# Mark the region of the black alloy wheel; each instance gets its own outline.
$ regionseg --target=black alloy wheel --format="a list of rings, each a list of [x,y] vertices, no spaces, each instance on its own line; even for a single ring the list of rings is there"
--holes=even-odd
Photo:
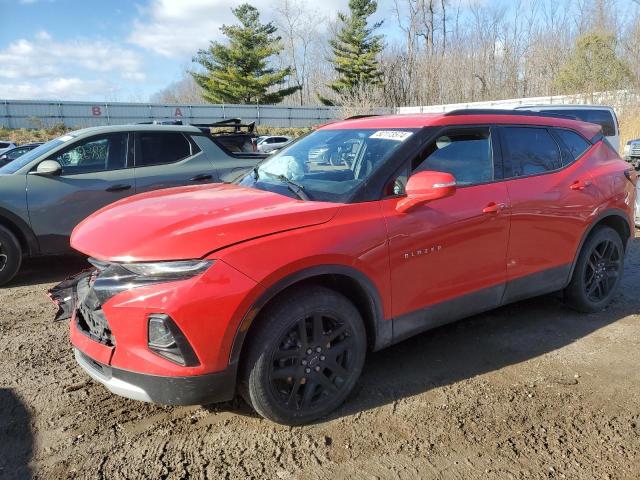
[[[244,397],[260,415],[276,422],[291,425],[298,425],[311,422],[330,413],[344,401],[355,385],[363,366],[367,348],[366,333],[360,312],[345,296],[333,290],[321,286],[309,285],[287,290],[271,303],[255,321],[259,323],[248,332],[248,346],[242,362],[240,389]]]
[[[607,226],[599,226],[594,229],[584,243],[577,260],[570,283],[565,290],[565,298],[568,304],[577,310],[589,313],[600,311],[610,303],[620,283],[624,266],[624,245],[620,236],[615,230]]]

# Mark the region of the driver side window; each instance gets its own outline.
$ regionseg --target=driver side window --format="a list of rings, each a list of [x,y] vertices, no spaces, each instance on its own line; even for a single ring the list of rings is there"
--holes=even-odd
[[[70,175],[114,170],[126,168],[127,148],[127,143],[128,135],[125,133],[116,133],[114,134],[100,135],[83,140],[52,157],[50,159],[58,162],[62,167],[62,175]]]
[[[490,128],[486,127],[478,128],[462,128],[452,129],[439,134],[435,141],[428,146],[425,153],[412,166],[412,173],[423,171],[437,171],[451,173],[456,179],[459,186],[465,186],[494,181],[493,153],[492,149]]]

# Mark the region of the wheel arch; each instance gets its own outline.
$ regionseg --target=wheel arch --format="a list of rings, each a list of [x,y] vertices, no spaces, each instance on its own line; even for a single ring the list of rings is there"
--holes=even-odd
[[[633,230],[630,225],[626,212],[620,209],[609,209],[600,213],[596,219],[592,222],[583,234],[575,254],[571,267],[567,283],[571,280],[575,268],[581,251],[586,241],[594,230],[598,227],[603,226],[608,226],[614,229],[620,235],[625,251]]]
[[[24,256],[31,256],[36,254],[39,250],[39,245],[35,235],[27,223],[18,216],[11,212],[1,207],[0,208],[0,226],[2,226],[9,230],[19,241]]]
[[[382,301],[379,291],[371,280],[362,272],[352,267],[341,265],[323,265],[304,269],[287,276],[276,282],[254,301],[245,314],[236,332],[232,345],[229,364],[237,367],[242,357],[250,332],[258,324],[260,314],[266,306],[278,297],[291,289],[307,284],[323,285],[345,295],[356,306],[363,318],[367,335],[367,342],[370,349],[377,350],[391,343],[392,329],[391,321],[385,323],[384,318]]]

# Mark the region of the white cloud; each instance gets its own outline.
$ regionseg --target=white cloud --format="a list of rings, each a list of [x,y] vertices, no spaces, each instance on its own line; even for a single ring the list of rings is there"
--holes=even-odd
[[[142,60],[138,54],[115,44],[98,40],[93,41],[85,40],[73,40],[62,42],[55,42],[47,31],[39,31],[33,40],[22,39],[16,40],[0,51],[0,77],[11,79],[38,78],[73,75],[77,76],[87,71],[100,73],[118,71],[122,78],[131,79],[144,79],[142,71]]]
[[[180,1],[170,0],[152,0],[148,6],[139,7],[140,17],[135,20],[132,32],[128,40],[133,44],[167,57],[176,58],[194,55],[198,49],[206,47],[210,40],[217,40],[221,38],[220,27],[224,24],[233,24],[235,19],[230,9],[244,2],[240,0],[184,0]],[[264,21],[271,20],[278,2],[273,0],[254,0],[250,3],[260,10]],[[323,0],[322,5],[322,12],[329,17],[333,17],[338,10],[347,10],[347,0]],[[318,7],[314,0],[305,0],[310,8]]]
[[[61,77],[43,82],[38,82],[30,81],[15,83],[0,83],[0,98],[17,99],[72,99],[104,97],[106,92],[108,93],[113,90],[107,82],[100,80],[84,80],[73,77]]]

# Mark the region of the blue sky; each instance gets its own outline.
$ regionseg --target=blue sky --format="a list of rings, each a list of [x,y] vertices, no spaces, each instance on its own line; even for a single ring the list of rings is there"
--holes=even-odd
[[[191,59],[198,49],[208,45],[209,40],[220,39],[219,26],[233,22],[231,8],[242,0],[0,0],[0,99],[46,99],[120,101],[147,101],[149,96],[182,77],[184,71],[191,66]],[[337,11],[346,11],[348,0],[305,0],[311,9],[328,18],[334,18]],[[375,19],[385,19],[384,32],[391,38],[398,33],[393,16],[393,0],[379,0],[379,7]],[[274,18],[273,6],[283,0],[250,0],[259,9],[266,21]],[[457,0],[463,4],[476,2],[509,5],[512,0]]]
[[[234,0],[0,0],[0,99],[29,99],[33,98],[79,100],[147,101],[149,96],[181,77],[198,48],[207,46],[209,40],[219,38],[219,27],[224,23],[233,23],[231,7],[242,2]],[[325,14],[333,16],[338,9],[346,9],[347,0],[323,0],[322,6]],[[253,0],[254,4],[269,18],[269,6],[274,0]]]

